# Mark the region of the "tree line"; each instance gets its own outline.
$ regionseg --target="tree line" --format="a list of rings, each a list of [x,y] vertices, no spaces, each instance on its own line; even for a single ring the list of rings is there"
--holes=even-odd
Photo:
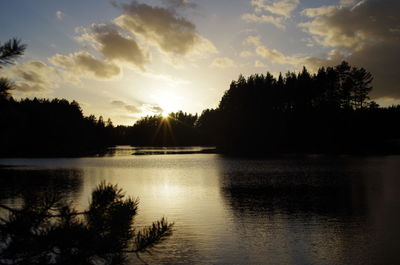
[[[374,101],[370,101],[369,94],[372,89],[372,75],[363,68],[351,67],[347,62],[343,62],[335,67],[320,68],[315,74],[310,74],[305,67],[300,73],[288,72],[284,77],[281,73],[277,79],[271,73],[251,75],[247,78],[240,76],[237,81],[233,81],[221,100],[218,108],[205,111],[199,119],[199,126],[204,128],[221,149],[227,152],[243,152],[256,153],[279,152],[338,152],[364,150],[368,147],[377,149],[376,144],[391,140],[399,137],[399,129],[395,122],[399,112],[399,107],[381,108]]]
[[[64,99],[30,99],[14,100],[10,93],[13,87],[12,82],[4,78],[0,79],[0,152],[2,156],[13,155],[79,155],[99,150],[110,145],[127,144],[138,146],[160,146],[205,145],[217,146],[221,152],[254,154],[284,152],[344,152],[393,151],[398,150],[400,106],[382,107],[370,99],[372,76],[366,69],[351,66],[345,61],[334,67],[322,67],[312,74],[304,67],[299,73],[291,72],[275,77],[270,73],[249,75],[246,79],[242,74],[236,81],[232,81],[229,88],[224,94],[217,108],[204,110],[200,115],[181,112],[170,113],[168,117],[157,115],[143,117],[131,126],[114,126],[109,118],[105,123],[102,117],[84,116],[77,101],[70,102]],[[13,58],[23,53],[25,46],[13,39],[0,47],[0,67],[12,62]]]
[[[92,115],[85,117],[78,103],[75,101],[70,102],[64,99],[24,99],[17,101],[11,98],[9,100],[0,102],[0,123],[2,128],[0,131],[0,154],[5,156],[10,155],[21,156],[25,155],[34,156],[80,155],[85,154],[90,154],[112,144],[112,135],[114,128],[110,120],[104,122],[102,117],[97,118]]]
[[[235,154],[258,154],[292,152],[342,153],[389,152],[399,152],[400,126],[398,122],[400,116],[400,106],[381,107],[375,102],[370,100],[369,94],[372,89],[371,83],[374,77],[364,68],[353,67],[344,61],[335,67],[320,67],[316,73],[312,74],[304,67],[299,73],[291,72],[275,77],[270,73],[250,75],[246,78],[240,74],[238,79],[232,82],[229,88],[224,94],[217,108],[204,110],[199,116],[179,112],[171,114],[167,121],[161,116],[144,117],[131,127],[119,128],[136,145],[216,145],[220,152]]]

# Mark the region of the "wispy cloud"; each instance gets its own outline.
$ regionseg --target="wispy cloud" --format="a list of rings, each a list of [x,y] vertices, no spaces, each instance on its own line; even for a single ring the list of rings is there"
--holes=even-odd
[[[136,104],[126,103],[125,101],[119,100],[112,100],[110,104],[118,109],[125,112],[128,111],[130,115],[131,114],[136,114],[136,116],[156,114],[160,114],[164,111],[160,106],[156,104],[142,103]]]
[[[359,0],[340,0],[340,5],[346,5],[344,6],[351,5],[357,2]]]
[[[256,60],[254,64],[255,67],[260,68],[265,68],[266,66],[266,64],[258,60]]]
[[[337,6],[321,6],[323,7],[313,8],[308,8],[301,11],[301,14],[308,17],[312,18],[325,15],[333,14],[338,8]]]
[[[58,12],[57,10],[55,14],[57,18],[57,19],[62,20],[64,19],[65,15],[62,11],[58,10]]]
[[[247,22],[260,23],[269,23],[274,25],[278,28],[283,29],[285,29],[285,25],[283,24],[284,18],[280,17],[277,17],[269,15],[259,15],[252,13],[247,13],[242,15],[242,19]]]
[[[166,3],[167,7],[172,9],[179,8],[196,8],[197,6],[197,4],[192,2],[188,0],[160,0],[164,3]]]
[[[284,23],[287,19],[291,17],[292,12],[296,9],[299,4],[299,0],[279,0],[275,1],[255,0],[251,0],[250,3],[253,8],[254,8],[253,13],[246,13],[242,15],[242,19],[247,22],[258,23],[267,23],[272,24],[281,29],[285,29]]]
[[[221,68],[227,68],[234,67],[236,66],[235,62],[231,59],[226,57],[221,57],[223,58],[218,58],[214,59],[212,63],[211,64],[212,67]]]
[[[258,12],[267,11],[273,14],[283,16],[287,18],[289,18],[290,17],[292,12],[296,9],[300,2],[299,0],[282,0],[274,1],[256,0],[252,0],[251,3],[252,6],[255,7],[255,11]]]

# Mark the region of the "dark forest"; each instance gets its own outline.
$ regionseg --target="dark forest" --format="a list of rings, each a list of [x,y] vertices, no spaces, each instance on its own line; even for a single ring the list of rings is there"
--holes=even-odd
[[[15,100],[7,93],[2,93],[0,108],[0,123],[2,127],[0,134],[0,153],[4,156],[71,156],[98,153],[107,146],[126,144],[138,146],[178,146],[201,145],[216,146],[219,152],[233,154],[312,153],[392,153],[398,151],[400,106],[380,107],[369,98],[373,76],[366,70],[350,66],[346,61],[335,67],[321,68],[313,75],[304,67],[300,73],[289,72],[276,78],[270,73],[252,75],[246,78],[241,75],[224,94],[217,108],[204,110],[200,116],[181,112],[172,113],[166,118],[159,115],[143,117],[131,126],[114,126],[109,118],[105,123],[102,117],[84,116],[77,101],[70,102],[64,99],[29,99]]]

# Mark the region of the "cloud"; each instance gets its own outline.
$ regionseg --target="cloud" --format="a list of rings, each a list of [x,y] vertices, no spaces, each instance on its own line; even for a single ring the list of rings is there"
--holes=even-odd
[[[302,15],[312,18],[324,15],[327,15],[332,14],[338,9],[337,6],[321,6],[323,7],[313,8],[309,8],[305,9],[302,11],[301,12]]]
[[[197,33],[195,25],[186,19],[176,14],[174,10],[160,7],[155,7],[145,4],[138,3],[134,1],[129,4],[121,4],[120,7],[125,13],[114,20],[114,22],[123,29],[135,35],[140,37],[159,48],[159,50],[166,54],[176,56],[183,56],[191,54],[195,54],[200,55],[210,53],[216,53],[217,51],[214,45],[208,40]]]
[[[242,15],[242,19],[247,22],[260,23],[269,23],[274,25],[278,28],[283,29],[285,29],[285,27],[283,23],[284,22],[284,18],[280,17],[276,17],[269,15],[259,15],[251,13],[247,13]]]
[[[164,112],[163,108],[156,104],[143,104],[141,107],[143,113],[150,114],[160,114]]]
[[[162,113],[164,111],[159,105],[155,104],[140,103],[138,104],[132,105],[134,104],[129,104],[121,100],[113,100],[110,104],[118,108],[123,112],[129,111],[129,114],[143,114],[147,115],[158,114]]]
[[[60,72],[54,68],[41,61],[27,61],[26,63],[20,64],[13,65],[13,66],[4,70],[5,75],[9,78],[15,81],[15,90],[12,92],[21,96],[26,95],[42,95],[50,93],[52,88],[58,87],[58,84],[62,78]]]
[[[192,2],[188,0],[162,0],[162,2],[166,3],[167,7],[172,8],[196,8],[197,6],[197,4]]]
[[[368,45],[384,41],[395,40],[400,37],[400,17],[397,11],[400,9],[400,2],[392,0],[365,0],[353,7],[338,7],[328,13],[323,13],[308,22],[299,24],[306,32],[317,37],[321,45],[334,47],[337,46],[345,47],[351,50],[361,49],[364,45]]]
[[[398,62],[400,62],[400,53],[398,49],[400,43],[388,42],[387,43],[365,47],[361,50],[349,54],[346,50],[340,48],[331,50],[325,57],[311,57],[286,55],[280,51],[273,49],[261,44],[255,47],[257,55],[274,63],[291,65],[299,69],[305,65],[310,71],[314,72],[322,66],[333,66],[337,65],[344,60],[348,61],[351,65],[364,68],[371,72],[374,77],[373,86],[374,88],[370,95],[374,98],[385,98],[400,99],[400,92],[399,88],[400,78],[398,74]],[[380,55],[378,56],[370,56],[372,55]]]
[[[62,11],[58,10],[58,12],[57,10],[55,14],[57,18],[57,19],[62,20],[64,19],[65,15]]]
[[[382,44],[365,47],[361,50],[348,55],[342,51],[338,50],[334,50],[325,58],[306,58],[302,63],[314,70],[321,66],[333,66],[338,64],[343,60],[348,61],[351,65],[364,68],[371,72],[374,78],[374,80],[372,84],[374,88],[371,93],[372,98],[387,98],[400,99],[400,91],[399,87],[400,79],[398,72],[398,64],[400,61],[400,53],[398,50],[399,44],[391,42]],[[378,56],[370,56],[372,55],[380,55]]]
[[[265,0],[252,0],[250,4],[254,7],[256,12],[260,12],[264,10],[276,15],[284,16],[284,17],[288,18],[290,17],[292,12],[296,9],[300,2],[299,0],[282,0],[274,1],[273,0],[271,4],[269,0],[269,4],[267,4]]]
[[[268,23],[273,25],[280,29],[285,29],[284,23],[287,19],[291,17],[291,13],[296,9],[299,4],[299,0],[279,0],[275,1],[255,0],[251,0],[250,4],[252,5],[254,9],[253,13],[246,13],[241,16],[242,20],[243,20],[249,23]]]
[[[340,5],[346,5],[344,6],[348,5],[351,5],[358,1],[359,0],[340,0]]]
[[[249,36],[243,41],[243,45],[252,45],[257,46],[261,45],[261,36],[259,35],[255,36]]]
[[[243,58],[247,58],[253,56],[253,52],[246,50],[241,52],[240,52],[239,56]]]
[[[125,109],[132,113],[141,113],[141,110],[137,107],[133,105],[125,105],[125,107],[124,105]]]
[[[255,67],[260,68],[265,68],[266,66],[264,63],[258,60],[256,60],[254,64]]]
[[[164,111],[162,107],[158,106],[154,105],[156,106],[151,106],[150,108],[152,112],[157,113],[162,113]]]
[[[116,107],[121,108],[126,111],[128,111],[132,114],[142,113],[140,112],[142,112],[141,108],[135,105],[125,103],[124,101],[118,100],[113,100],[112,102],[111,100],[111,105],[112,105]]]
[[[119,100],[115,100],[110,103],[114,106],[115,106],[122,107],[120,106],[125,106],[126,105],[125,102]]]
[[[397,71],[400,60],[400,16],[397,10],[400,10],[400,2],[393,0],[365,0],[358,3],[353,7],[349,6],[343,6],[337,7],[326,13],[322,12],[316,16],[311,16],[313,20],[299,25],[316,40],[318,44],[327,47],[332,47],[334,51],[342,51],[334,56],[329,56],[323,59],[313,58],[306,60],[310,65],[317,63],[321,65],[331,65],[335,64],[341,60],[347,60],[351,64],[366,68],[372,73],[375,79],[373,83],[374,89],[371,95],[377,98],[384,97],[400,98],[400,90],[398,86],[400,82],[400,76]]]
[[[275,49],[272,49],[264,45],[259,45],[261,46],[256,47],[256,53],[262,57],[269,60],[274,63],[282,64],[297,65],[300,63],[301,59],[294,56],[287,56],[281,52]]]
[[[275,49],[270,48],[263,44],[262,44],[261,40],[261,36],[257,35],[258,36],[249,36],[243,41],[243,45],[249,45],[254,46],[254,49],[255,53],[265,59],[267,59],[274,63],[283,64],[297,65],[301,60],[299,57],[291,56],[287,56],[281,52]]]
[[[116,62],[128,63],[145,72],[145,65],[150,62],[150,54],[144,48],[140,47],[136,40],[120,33],[117,27],[113,25],[99,24],[94,24],[88,29],[79,29],[82,33],[77,39],[83,41],[88,41],[93,44],[98,51],[107,59]]]
[[[100,60],[96,58],[92,55],[85,51],[79,51],[81,52],[74,53],[67,56],[59,54],[55,54],[48,60],[55,65],[63,68],[71,72],[80,77],[90,77],[98,79],[110,79],[120,74],[121,70],[117,65],[111,62],[107,61]]]
[[[232,59],[225,57],[221,58],[218,58],[214,59],[214,60],[211,64],[212,67],[221,68],[227,68],[234,67],[236,65],[234,61]]]

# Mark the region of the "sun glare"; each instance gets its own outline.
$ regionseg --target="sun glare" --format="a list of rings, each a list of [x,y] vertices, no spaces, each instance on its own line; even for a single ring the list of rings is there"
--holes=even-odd
[[[161,116],[165,119],[167,119],[169,116],[168,112],[165,112],[165,111],[161,113]]]

